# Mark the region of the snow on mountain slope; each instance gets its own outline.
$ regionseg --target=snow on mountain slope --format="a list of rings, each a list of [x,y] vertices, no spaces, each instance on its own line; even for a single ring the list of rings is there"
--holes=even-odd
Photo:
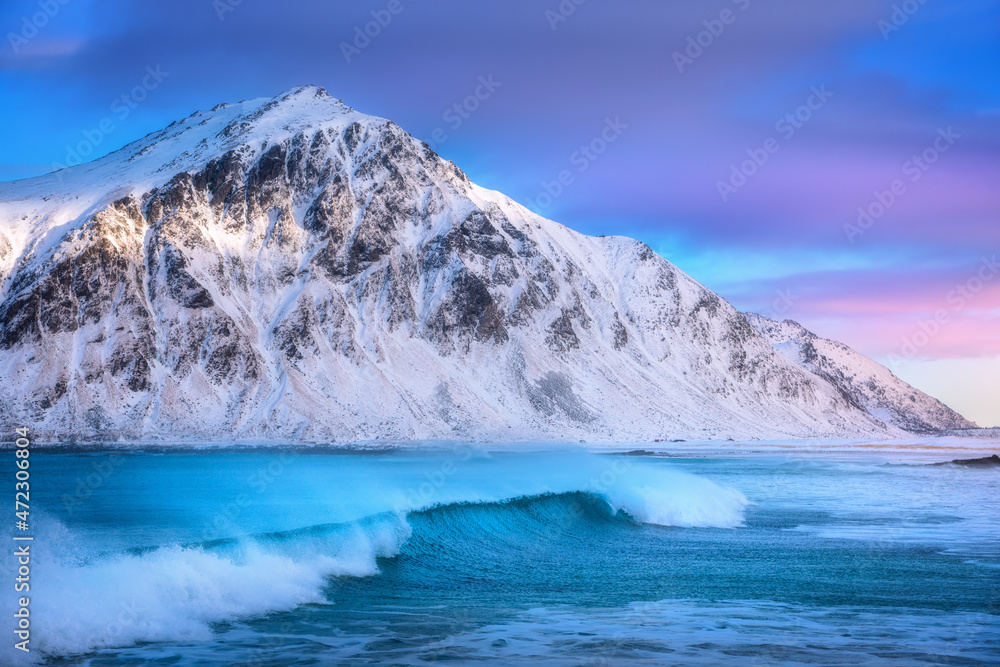
[[[846,398],[873,415],[904,430],[915,432],[934,432],[949,429],[976,428],[974,424],[939,401],[921,392],[898,378],[887,368],[841,343],[816,336],[796,322],[789,320],[778,322],[755,313],[744,313],[747,321],[789,359],[838,388]]]
[[[115,439],[342,441],[377,439],[440,439],[637,441],[658,438],[891,436],[900,433],[838,387],[782,355],[732,307],[636,240],[586,237],[530,212],[504,196],[473,185],[458,168],[387,120],[357,113],[319,88],[308,86],[278,96],[199,112],[93,163],[0,187],[0,377],[0,419],[32,425],[56,438]]]

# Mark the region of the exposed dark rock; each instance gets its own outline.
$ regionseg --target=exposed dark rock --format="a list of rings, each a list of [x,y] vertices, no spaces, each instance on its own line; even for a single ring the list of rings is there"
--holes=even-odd
[[[448,234],[449,247],[462,254],[471,253],[490,259],[502,255],[513,258],[514,254],[506,240],[497,230],[486,215],[479,211],[475,211],[468,216]]]
[[[208,290],[186,271],[187,263],[183,255],[171,245],[166,245],[162,254],[162,258],[169,295],[184,307],[196,309],[213,307],[214,302]]]
[[[692,310],[691,315],[695,316],[701,311],[705,311],[710,316],[715,317],[718,313],[720,304],[720,300],[718,296],[706,291],[699,300]]]
[[[594,420],[594,416],[585,406],[581,399],[574,392],[571,380],[564,374],[550,371],[543,377],[535,381],[534,385],[529,385],[528,390],[529,399],[537,411],[550,416],[560,413],[574,421],[586,423]]]
[[[627,330],[621,321],[617,312],[614,315],[615,320],[612,326],[613,339],[613,343],[616,350],[619,350],[623,348],[628,344],[629,338]]]
[[[572,325],[573,319],[573,313],[568,310],[563,310],[560,316],[550,324],[547,330],[549,335],[546,338],[546,342],[550,349],[556,352],[566,352],[580,347],[580,341]]]
[[[994,454],[990,456],[973,459],[961,459],[932,464],[936,466],[945,465],[956,465],[964,467],[981,468],[987,468],[1000,467],[1000,456]]]
[[[447,340],[456,332],[462,340],[475,340],[481,342],[491,341],[497,344],[502,344],[508,341],[508,332],[503,323],[503,318],[486,284],[478,276],[463,267],[452,282],[447,297],[438,309],[429,324],[431,331],[435,332],[439,340]]]

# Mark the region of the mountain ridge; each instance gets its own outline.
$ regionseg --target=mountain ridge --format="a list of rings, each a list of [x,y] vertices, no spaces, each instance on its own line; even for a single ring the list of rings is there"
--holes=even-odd
[[[793,320],[776,321],[755,313],[744,313],[749,323],[771,341],[776,348],[791,360],[826,380],[857,402],[861,408],[898,427],[911,432],[931,432],[942,430],[977,428],[975,424],[934,398],[924,394],[896,376],[886,367],[857,352],[845,344],[818,336]],[[909,402],[908,410],[900,409]]]

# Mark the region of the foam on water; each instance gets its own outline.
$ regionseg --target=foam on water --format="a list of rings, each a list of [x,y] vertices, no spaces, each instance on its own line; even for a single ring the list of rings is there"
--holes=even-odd
[[[894,613],[874,613],[851,607],[821,607],[804,610],[796,605],[754,601],[706,603],[689,599],[630,604],[624,608],[598,609],[536,608],[523,613],[501,625],[488,625],[452,635],[445,640],[423,647],[416,657],[429,662],[449,659],[490,664],[502,645],[503,663],[530,664],[544,660],[547,665],[623,665],[646,664],[698,665],[833,665],[994,664],[997,653],[981,640],[997,631],[994,617],[979,613],[945,614],[910,610]],[[380,656],[387,662],[411,658],[399,650],[393,655]],[[340,658],[348,662],[353,656],[347,652]]]
[[[377,572],[376,558],[394,556],[410,532],[406,523],[386,520],[314,538],[276,539],[269,535],[214,547],[166,545],[141,553],[86,554],[93,546],[82,544],[80,536],[71,536],[78,550],[62,548],[60,554],[48,554],[37,567],[38,584],[33,598],[35,618],[44,619],[37,636],[39,650],[50,655],[68,655],[100,648],[127,646],[138,642],[205,641],[212,637],[211,625],[293,608],[306,603],[326,602],[321,591],[328,577],[372,575]],[[47,535],[39,535],[38,544],[45,544]]]
[[[673,471],[656,471],[660,474],[658,480],[633,485],[618,487],[605,493],[612,508],[623,511],[641,522],[660,526],[735,528],[743,526],[743,511],[749,502],[742,493],[733,489],[721,488],[705,478]]]

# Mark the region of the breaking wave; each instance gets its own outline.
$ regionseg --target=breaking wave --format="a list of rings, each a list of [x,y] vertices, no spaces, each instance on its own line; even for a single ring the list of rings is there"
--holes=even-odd
[[[523,469],[499,483],[507,492],[484,492],[481,484],[455,484],[427,499],[411,493],[409,501],[400,504],[401,494],[381,488],[368,508],[388,507],[348,521],[312,524],[290,530],[251,533],[207,541],[166,543],[109,552],[96,547],[97,538],[51,521],[35,544],[59,544],[58,550],[39,554],[32,612],[46,621],[37,633],[39,650],[48,655],[72,655],[103,648],[128,646],[139,642],[200,641],[211,638],[214,625],[293,609],[301,605],[335,603],[337,578],[377,575],[380,559],[397,557],[405,548],[416,552],[422,566],[434,571],[436,559],[444,552],[463,551],[468,560],[476,559],[477,551],[500,541],[557,541],[576,530],[635,529],[645,524],[681,528],[735,528],[742,525],[746,498],[737,491],[723,488],[706,479],[664,467],[645,467],[620,459],[622,470],[586,463],[571,476]]]

